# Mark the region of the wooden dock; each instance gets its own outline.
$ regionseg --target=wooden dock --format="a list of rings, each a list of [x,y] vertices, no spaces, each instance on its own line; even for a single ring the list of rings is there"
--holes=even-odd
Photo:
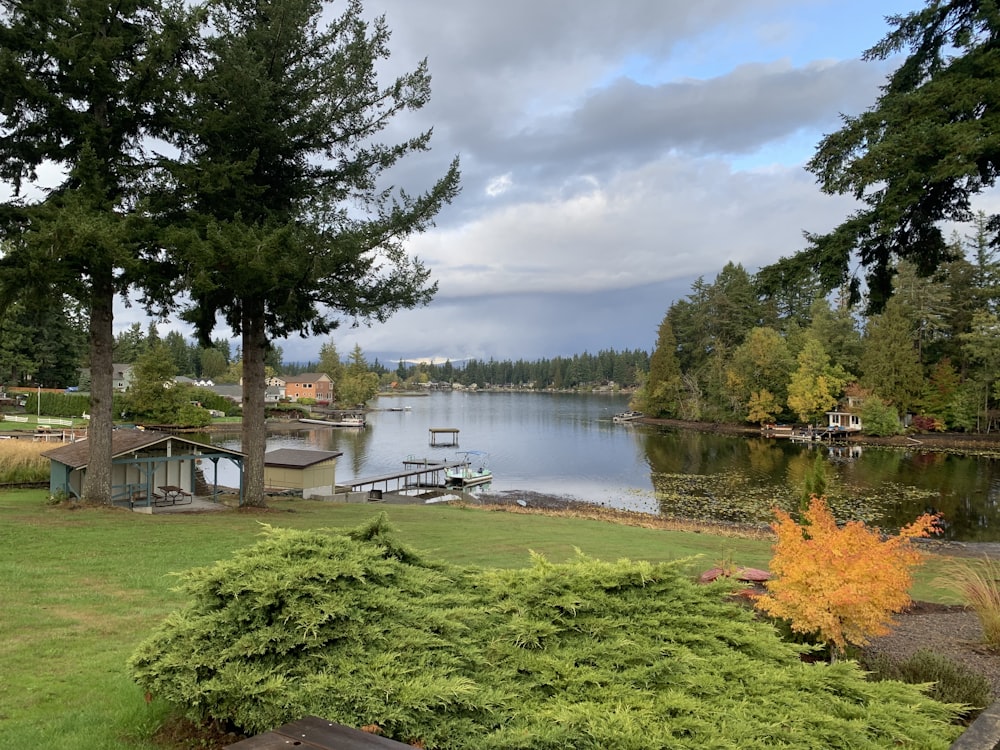
[[[762,426],[761,435],[767,438],[786,439],[800,443],[812,443],[825,442],[829,443],[845,441],[850,432],[842,429],[828,427],[800,427],[796,428],[790,425],[776,425],[772,424]]]
[[[445,487],[445,482],[441,474],[447,469],[466,465],[467,461],[460,461],[440,462],[427,459],[419,459],[409,458],[403,462],[404,470],[399,472],[359,479],[347,485],[351,492],[381,489],[389,492],[393,484],[395,490],[428,487]]]

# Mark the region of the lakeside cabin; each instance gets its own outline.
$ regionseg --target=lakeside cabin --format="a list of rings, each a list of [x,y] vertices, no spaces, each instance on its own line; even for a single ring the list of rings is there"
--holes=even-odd
[[[863,432],[863,422],[859,412],[864,396],[849,394],[838,403],[836,409],[825,413],[827,421],[826,427],[815,427],[797,428],[791,425],[777,424],[766,424],[761,427],[762,436],[772,438],[781,438],[797,440],[835,439],[850,434]]]

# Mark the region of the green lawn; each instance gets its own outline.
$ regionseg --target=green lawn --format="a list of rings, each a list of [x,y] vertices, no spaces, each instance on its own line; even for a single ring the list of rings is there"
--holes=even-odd
[[[766,541],[622,526],[600,521],[516,514],[446,506],[382,506],[333,504],[298,500],[273,502],[269,512],[226,512],[205,514],[147,515],[112,509],[71,510],[45,506],[46,491],[0,492],[0,748],[43,747],[50,749],[154,748],[148,737],[164,714],[165,706],[149,704],[125,675],[125,661],[144,634],[181,603],[170,573],[227,558],[233,550],[253,544],[263,523],[291,528],[352,527],[384,510],[407,543],[445,561],[464,565],[516,567],[527,565],[530,550],[562,562],[578,549],[591,556],[609,560],[625,557],[660,561],[701,556],[691,567],[694,572],[724,560],[740,565],[766,568],[771,548]],[[914,597],[947,601],[927,583],[935,576],[941,561],[933,561],[921,571]]]

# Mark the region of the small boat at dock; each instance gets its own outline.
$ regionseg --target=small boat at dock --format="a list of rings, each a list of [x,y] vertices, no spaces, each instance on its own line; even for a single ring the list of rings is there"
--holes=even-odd
[[[641,412],[635,411],[627,411],[613,415],[613,422],[618,423],[626,423],[634,421],[644,416]]]
[[[490,483],[493,478],[492,472],[488,466],[489,455],[484,451],[464,451],[459,453],[461,463],[457,466],[449,468],[445,471],[445,486],[464,488],[478,486]]]
[[[324,426],[335,427],[355,427],[362,428],[366,427],[366,418],[362,415],[348,415],[335,419],[326,419],[300,418],[298,421],[302,423]]]

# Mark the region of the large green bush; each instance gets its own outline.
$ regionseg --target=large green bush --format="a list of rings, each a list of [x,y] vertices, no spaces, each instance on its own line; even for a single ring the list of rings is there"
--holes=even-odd
[[[724,588],[694,585],[681,563],[603,562],[581,556],[566,565],[535,559],[529,568],[517,570],[469,570],[435,564],[396,544],[383,516],[350,533],[268,529],[262,542],[216,565],[185,572],[182,587],[193,600],[173,615],[131,657],[130,668],[139,685],[198,718],[215,717],[255,734],[310,713],[351,726],[376,724],[389,737],[434,748],[503,749],[668,748],[947,748],[958,730],[948,724],[955,709],[930,700],[915,687],[896,682],[868,682],[855,663],[805,664],[797,647],[780,641],[773,628],[727,600]]]

